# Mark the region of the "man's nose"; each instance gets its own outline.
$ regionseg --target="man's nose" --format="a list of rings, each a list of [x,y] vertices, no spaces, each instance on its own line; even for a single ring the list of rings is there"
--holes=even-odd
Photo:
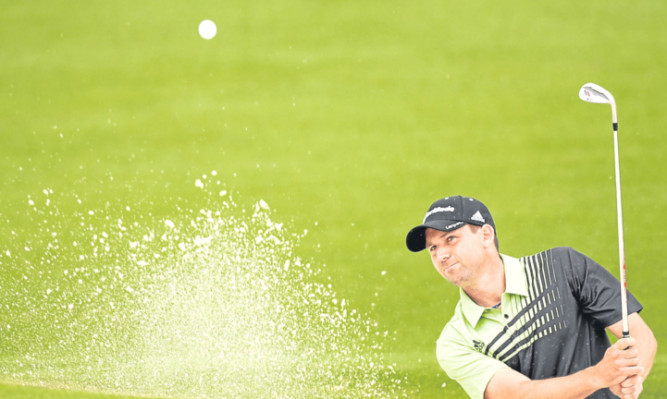
[[[441,248],[440,250],[439,248],[437,255],[437,259],[441,261],[446,261],[451,255],[449,251],[445,248]]]

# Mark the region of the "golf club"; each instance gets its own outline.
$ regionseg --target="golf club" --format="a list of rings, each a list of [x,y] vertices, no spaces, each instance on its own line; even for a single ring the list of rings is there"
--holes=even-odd
[[[623,338],[629,337],[627,302],[627,290],[626,269],[624,249],[621,193],[620,170],[618,144],[618,126],[616,108],[614,97],[605,89],[593,83],[588,83],[583,85],[579,92],[579,96],[582,100],[593,103],[607,104],[611,104],[614,148],[616,195],[617,209],[620,274],[622,310],[622,320]]]

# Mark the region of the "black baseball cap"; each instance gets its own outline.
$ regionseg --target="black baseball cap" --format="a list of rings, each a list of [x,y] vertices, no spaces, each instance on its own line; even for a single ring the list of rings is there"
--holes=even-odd
[[[409,250],[413,252],[418,252],[425,249],[425,229],[431,228],[445,232],[453,231],[467,224],[482,226],[486,224],[492,226],[495,233],[495,224],[487,207],[481,202],[473,198],[465,197],[459,195],[443,198],[435,202],[431,205],[424,218],[422,224],[411,229],[406,238],[406,243]]]

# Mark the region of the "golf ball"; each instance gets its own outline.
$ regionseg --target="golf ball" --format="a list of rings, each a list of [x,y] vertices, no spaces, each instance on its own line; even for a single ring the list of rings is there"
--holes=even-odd
[[[216,24],[212,21],[207,19],[202,21],[199,25],[198,30],[200,36],[205,39],[208,40],[212,39],[216,35],[217,31]]]

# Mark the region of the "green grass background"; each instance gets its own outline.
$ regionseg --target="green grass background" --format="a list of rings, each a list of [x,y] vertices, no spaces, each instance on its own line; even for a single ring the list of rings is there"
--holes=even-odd
[[[12,230],[37,229],[25,215],[28,196],[37,197],[45,188],[78,194],[93,206],[134,205],[156,216],[171,213],[174,202],[189,200],[195,178],[216,169],[242,204],[263,199],[296,230],[309,230],[298,252],[324,265],[336,291],[397,336],[385,355],[408,375],[413,397],[465,397],[437,366],[433,344],[456,302],[458,291],[438,276],[425,255],[406,251],[403,238],[433,200],[452,193],[478,197],[489,206],[497,224],[502,253],[519,256],[559,245],[573,246],[618,273],[610,107],[584,104],[576,95],[581,85],[592,80],[613,92],[618,105],[629,287],[645,306],[643,315],[661,343],[666,337],[664,305],[667,187],[664,131],[667,100],[665,2],[644,0],[620,2],[606,0],[545,2],[451,1],[278,1],[64,1],[46,2],[17,0],[0,4],[0,235],[6,239]],[[104,397],[72,391],[22,387],[0,384],[2,398],[89,398]],[[652,374],[645,384],[645,398],[660,398],[667,383],[667,353],[660,347]],[[216,21],[219,35],[207,42],[197,35],[197,23],[206,18]]]

